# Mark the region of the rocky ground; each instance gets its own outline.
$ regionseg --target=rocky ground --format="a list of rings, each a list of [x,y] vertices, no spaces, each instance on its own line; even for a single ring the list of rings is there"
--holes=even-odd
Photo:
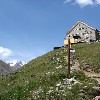
[[[92,78],[98,81],[98,84],[100,84],[100,72],[96,73],[90,70],[91,71],[87,70],[89,71],[84,70],[83,71],[87,77],[88,76],[90,78]],[[75,61],[75,64],[70,68],[73,70],[77,70],[77,71],[81,70],[79,66],[80,65],[78,61]]]
[[[100,83],[100,72],[98,73],[96,73],[88,69],[88,71],[84,70],[83,71],[86,76],[90,78],[95,79],[98,83],[99,85]],[[74,65],[71,67],[72,70],[81,71],[80,66],[79,68],[80,65],[78,61],[75,61]],[[98,95],[94,97],[93,100],[100,100],[100,95]],[[99,89],[100,89],[100,87],[95,87]]]

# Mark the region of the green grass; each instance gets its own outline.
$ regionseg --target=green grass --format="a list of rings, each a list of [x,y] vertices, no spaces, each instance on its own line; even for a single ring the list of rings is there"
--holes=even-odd
[[[76,58],[78,58],[78,60],[80,63],[80,67],[82,68],[86,66],[90,66],[88,67],[94,70],[92,71],[99,72],[100,72],[100,43],[95,43],[91,44],[81,44],[75,45],[75,48],[77,53],[76,54]]]
[[[61,89],[58,90],[60,91],[57,91],[56,84],[60,83],[59,82],[63,83],[63,79],[67,78],[67,62],[64,58],[64,56],[67,56],[67,52],[63,49],[65,48],[60,48],[62,49],[54,50],[52,51],[35,59],[34,59],[20,69],[4,78],[0,78],[0,94],[1,100],[48,100],[55,100],[53,99],[58,98],[61,100],[69,100],[78,100],[80,96],[80,90],[84,89],[83,90],[85,91],[84,96],[85,100],[91,100],[91,99],[93,96],[92,90],[93,91],[92,87],[98,84],[97,83],[97,82],[91,79],[86,77],[82,71],[76,72],[77,71],[73,71],[71,74],[71,77],[75,76],[75,80],[76,78],[79,82],[78,84],[74,85],[73,85],[72,89],[68,89],[66,86]],[[95,43],[93,44],[76,44],[71,47],[74,49],[76,49],[76,56],[75,54],[76,59],[78,59],[81,68],[88,64],[95,71],[100,70],[100,62],[99,64],[100,58],[100,43]],[[35,96],[36,92],[38,94],[37,97]],[[56,67],[62,66],[62,68],[58,68]],[[89,84],[93,83],[92,84],[92,85]]]

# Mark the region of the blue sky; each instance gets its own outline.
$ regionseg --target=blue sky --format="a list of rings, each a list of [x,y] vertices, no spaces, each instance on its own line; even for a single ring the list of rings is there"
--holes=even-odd
[[[53,50],[53,47],[58,46],[63,46],[63,41],[65,37],[65,33],[79,20],[80,20],[91,26],[95,28],[100,29],[100,0],[0,0],[0,59],[8,61],[15,60],[21,60],[28,61],[34,58],[50,51]]]

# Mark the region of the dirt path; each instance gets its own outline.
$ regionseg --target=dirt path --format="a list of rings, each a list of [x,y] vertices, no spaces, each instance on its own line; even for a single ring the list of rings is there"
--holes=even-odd
[[[90,77],[98,81],[98,84],[100,84],[100,73],[90,72],[88,72],[84,70],[82,71],[84,72],[86,76]],[[73,67],[71,68],[78,71],[78,70],[82,70],[79,68],[79,62],[77,61],[75,61],[75,63]]]
[[[98,84],[100,84],[100,73],[90,72],[88,72],[84,71],[85,75],[94,79],[98,81]]]

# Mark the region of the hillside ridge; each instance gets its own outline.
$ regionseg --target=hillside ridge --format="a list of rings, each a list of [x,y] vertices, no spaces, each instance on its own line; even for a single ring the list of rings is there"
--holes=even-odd
[[[92,100],[94,97],[99,96],[100,92],[99,87],[100,89],[100,84],[95,80],[91,78],[86,76],[83,71],[83,70],[88,71],[88,69],[90,69],[96,73],[100,70],[99,64],[100,59],[99,54],[100,56],[100,43],[96,43],[92,44],[76,44],[72,45],[72,49],[74,49],[76,50],[76,54],[74,55],[71,54],[71,58],[74,57],[76,62],[75,61],[76,65],[78,64],[77,68],[80,68],[76,70],[76,68],[73,69],[72,66],[72,62],[71,65],[71,79],[69,79],[67,78],[68,72],[67,73],[68,67],[67,69],[68,64],[67,59],[67,47],[65,48],[63,47],[59,49],[51,51],[39,57],[32,60],[28,63],[13,73],[4,78],[0,78],[0,96],[2,99],[3,100],[35,100],[52,100],[56,99],[61,100],[70,100],[68,99],[75,100],[82,100],[80,99],[88,100]]]

